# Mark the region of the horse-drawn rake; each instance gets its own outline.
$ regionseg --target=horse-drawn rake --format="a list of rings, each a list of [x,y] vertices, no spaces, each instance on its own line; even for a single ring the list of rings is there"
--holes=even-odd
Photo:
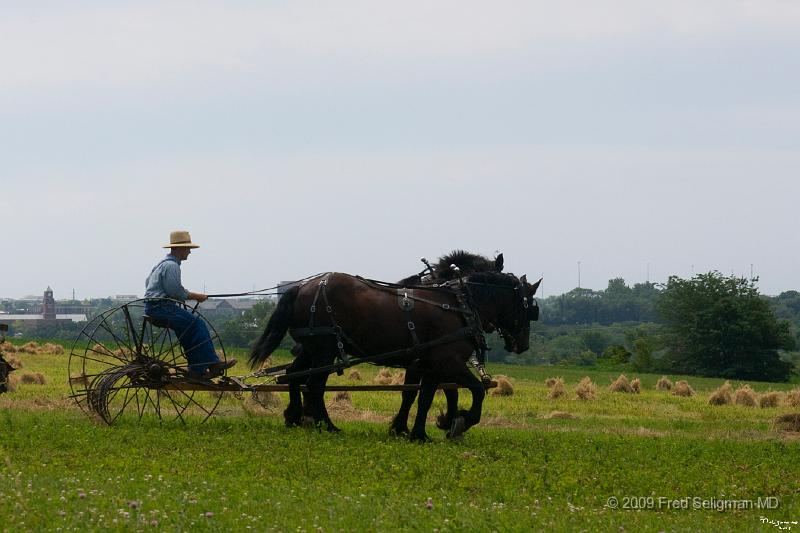
[[[85,413],[98,417],[110,425],[122,420],[141,421],[146,418],[185,423],[191,418],[205,421],[215,412],[225,391],[240,397],[245,393],[252,393],[256,399],[261,392],[288,392],[289,386],[285,383],[293,374],[287,374],[288,365],[273,366],[239,377],[222,376],[214,380],[197,378],[190,373],[184,349],[175,333],[144,313],[145,299],[130,302],[102,313],[89,322],[76,339],[69,356],[69,380],[72,396]],[[418,384],[398,384],[394,385],[328,385],[326,391],[411,391],[420,389]],[[225,350],[217,331],[197,310],[181,302],[170,301],[192,312],[197,320],[205,323],[220,360],[226,361]],[[458,389],[458,384],[440,384],[441,389]],[[363,362],[355,358],[348,366]],[[487,387],[497,386],[495,382],[487,382]]]

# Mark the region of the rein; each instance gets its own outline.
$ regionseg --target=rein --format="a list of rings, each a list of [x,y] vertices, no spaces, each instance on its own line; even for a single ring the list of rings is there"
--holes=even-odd
[[[289,287],[306,282],[324,274],[322,272],[299,280],[288,282],[271,287],[247,292],[239,293],[211,294],[206,295],[210,298],[241,297],[239,296],[260,296],[277,295],[277,293],[271,293],[268,291],[274,291],[280,288]]]

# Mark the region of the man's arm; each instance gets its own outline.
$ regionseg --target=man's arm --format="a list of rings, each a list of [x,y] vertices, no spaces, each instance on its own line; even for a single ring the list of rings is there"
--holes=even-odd
[[[209,298],[206,294],[187,291],[187,298],[185,299],[197,301],[201,303],[207,300]]]

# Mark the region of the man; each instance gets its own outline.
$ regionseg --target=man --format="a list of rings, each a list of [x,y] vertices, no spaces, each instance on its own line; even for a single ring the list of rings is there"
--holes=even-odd
[[[235,365],[237,360],[220,361],[217,355],[207,327],[199,317],[173,302],[155,301],[145,303],[145,314],[164,324],[175,332],[183,348],[188,361],[190,374],[196,377],[208,379],[220,376],[227,369]],[[180,301],[193,300],[201,303],[209,298],[204,294],[187,291],[181,284],[180,262],[187,260],[191,250],[200,247],[192,242],[188,231],[173,231],[170,235],[170,244],[163,247],[170,248],[170,253],[152,269],[146,281],[145,298],[167,298]]]

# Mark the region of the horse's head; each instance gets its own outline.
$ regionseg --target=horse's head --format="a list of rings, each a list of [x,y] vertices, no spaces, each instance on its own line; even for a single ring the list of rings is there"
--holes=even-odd
[[[505,351],[523,354],[530,346],[530,322],[538,319],[538,308],[534,296],[542,280],[541,279],[534,284],[528,283],[526,275],[518,278],[512,274],[471,275],[468,283],[479,307],[484,309],[484,327],[487,332],[498,331],[504,340]]]

